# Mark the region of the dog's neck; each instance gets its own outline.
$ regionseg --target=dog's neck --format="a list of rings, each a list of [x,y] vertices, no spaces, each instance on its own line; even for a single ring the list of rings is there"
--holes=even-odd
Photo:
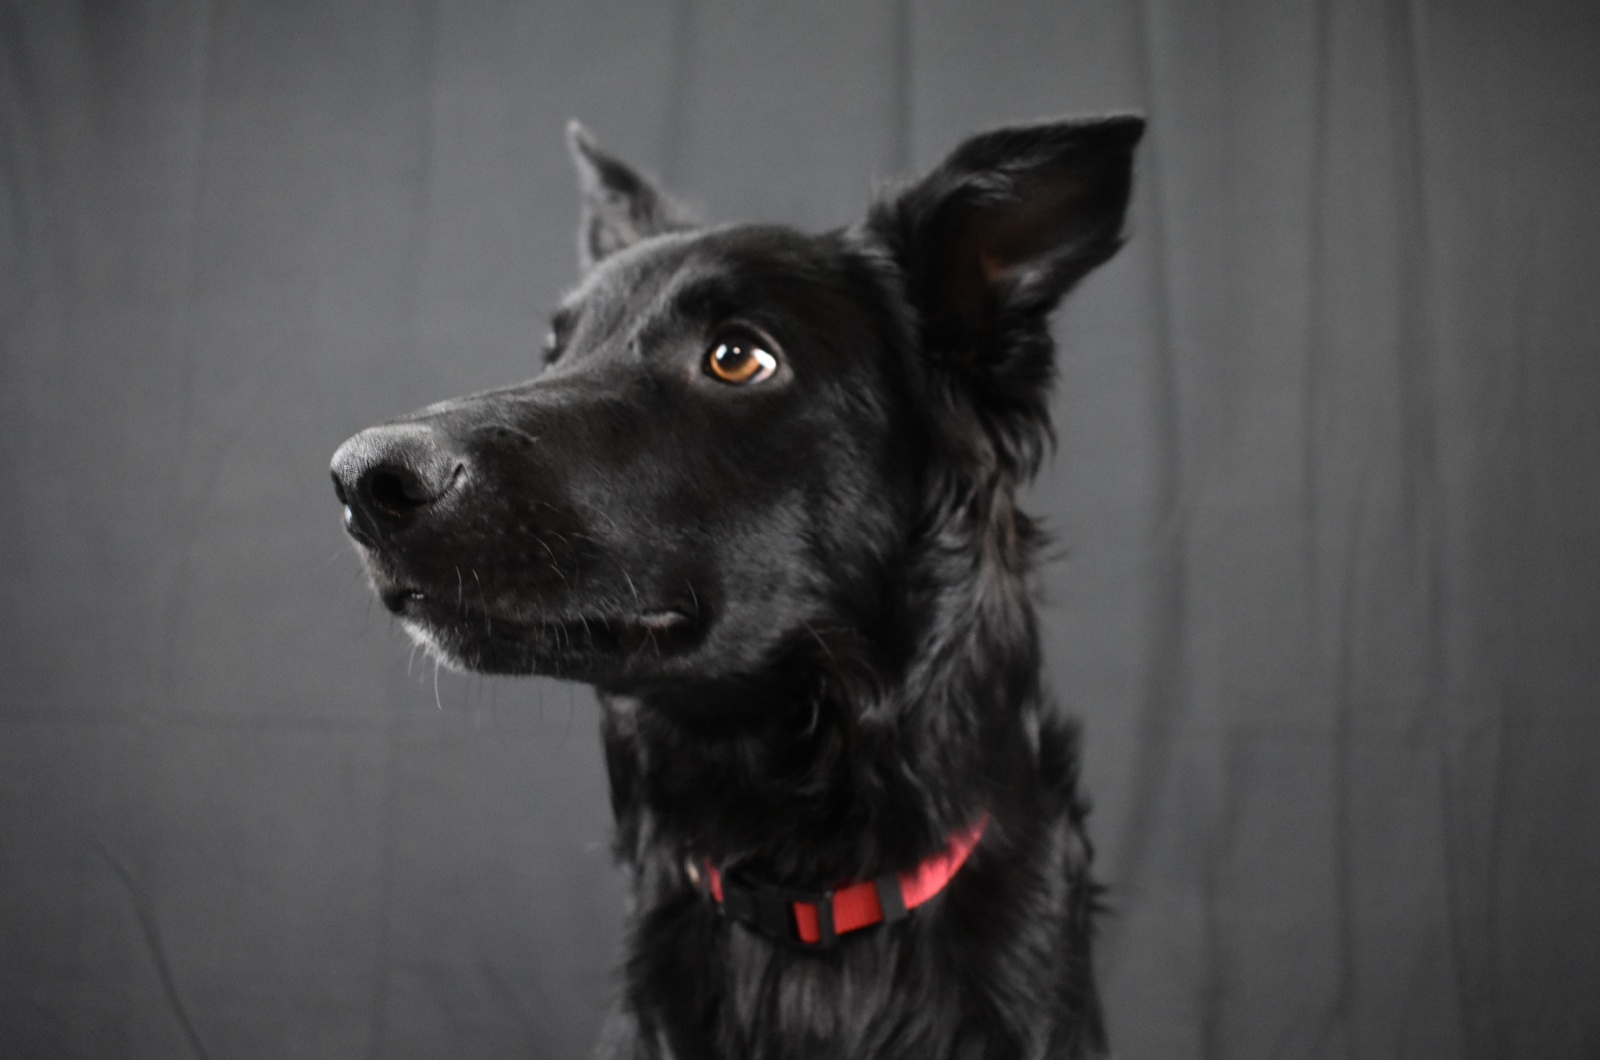
[[[605,699],[605,734],[620,854],[638,862],[651,851],[743,864],[774,881],[797,886],[908,867],[942,848],[952,832],[1026,794],[1035,754],[1040,693],[1036,621],[1027,586],[1031,532],[1024,517],[1008,504],[1002,512],[958,512],[916,543],[906,560],[914,584],[927,586],[894,638],[910,647],[892,664],[856,631],[829,644],[829,630],[808,629],[765,681]],[[878,826],[883,821],[897,822],[892,834]]]

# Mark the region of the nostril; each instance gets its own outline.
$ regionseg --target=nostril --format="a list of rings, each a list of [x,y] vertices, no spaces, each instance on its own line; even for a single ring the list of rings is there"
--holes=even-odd
[[[336,494],[344,506],[346,530],[363,543],[374,546],[388,533],[396,532],[424,518],[428,511],[456,488],[467,472],[463,455],[448,448],[430,428],[415,424],[399,424],[369,428],[345,442],[334,455],[331,469]]]
[[[394,515],[404,515],[409,514],[431,502],[436,497],[413,471],[406,468],[395,466],[386,466],[372,469],[365,481],[366,492],[374,505]]]
[[[378,515],[395,523],[404,523],[416,517],[451,491],[464,471],[464,465],[459,463],[430,467],[414,467],[406,464],[386,463],[369,469],[360,480],[358,489],[365,503]]]

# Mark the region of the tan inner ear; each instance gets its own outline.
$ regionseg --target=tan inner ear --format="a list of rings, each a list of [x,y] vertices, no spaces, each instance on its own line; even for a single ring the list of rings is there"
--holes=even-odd
[[[1001,281],[1008,279],[1014,270],[1009,260],[993,251],[980,250],[978,254],[979,267],[985,285],[991,287],[997,286]]]
[[[974,225],[979,229],[976,259],[983,281],[990,287],[1012,280],[1022,268],[1064,241],[1084,189],[1078,181],[1064,181],[1028,196],[1025,201],[993,209]]]
[[[637,226],[629,220],[613,219],[607,231],[609,250],[614,251],[625,248],[638,241],[641,237]]]

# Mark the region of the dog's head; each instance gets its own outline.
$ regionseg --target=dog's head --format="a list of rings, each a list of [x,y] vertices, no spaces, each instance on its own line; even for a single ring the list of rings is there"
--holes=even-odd
[[[857,227],[817,236],[771,226],[698,227],[639,174],[571,131],[586,204],[578,241],[585,274],[554,315],[541,370],[526,382],[437,404],[349,439],[333,457],[333,481],[377,592],[386,606],[447,662],[480,671],[553,673],[620,690],[778,676],[798,646],[824,651],[841,637],[885,658],[910,651],[926,558],[963,547],[940,541],[950,519],[980,517],[1015,526],[1009,492],[1034,469],[1049,437],[1046,399],[1054,354],[1045,318],[1066,290],[1118,248],[1141,120],[1121,117],[1005,128],[969,139],[927,177],[877,204]],[[983,563],[994,557],[944,555],[942,562]]]

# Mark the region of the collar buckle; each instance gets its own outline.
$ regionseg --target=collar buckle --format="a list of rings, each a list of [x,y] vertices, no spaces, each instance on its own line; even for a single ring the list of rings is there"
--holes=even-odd
[[[762,936],[798,949],[812,951],[831,948],[839,938],[834,922],[833,890],[810,891],[753,883],[736,872],[723,872],[721,880],[721,901],[715,906],[722,915],[733,918]],[[807,934],[816,935],[814,940],[806,938]]]

